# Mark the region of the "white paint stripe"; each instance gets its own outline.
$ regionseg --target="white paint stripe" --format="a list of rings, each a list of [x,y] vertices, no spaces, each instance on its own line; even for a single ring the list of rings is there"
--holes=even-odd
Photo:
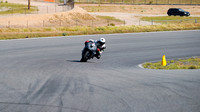
[[[146,69],[141,65],[143,64],[140,64],[137,66],[143,69]]]

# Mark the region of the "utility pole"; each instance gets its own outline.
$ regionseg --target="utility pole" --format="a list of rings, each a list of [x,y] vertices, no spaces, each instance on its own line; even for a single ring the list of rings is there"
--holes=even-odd
[[[28,10],[30,10],[30,0],[28,0]]]
[[[67,0],[64,0],[64,5],[67,5]]]
[[[68,0],[68,2],[67,2],[71,7],[72,10],[74,7],[74,0]]]

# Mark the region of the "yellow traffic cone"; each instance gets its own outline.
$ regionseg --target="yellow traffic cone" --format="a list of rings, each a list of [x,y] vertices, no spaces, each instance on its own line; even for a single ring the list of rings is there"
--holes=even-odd
[[[163,55],[162,58],[162,66],[166,66],[167,65],[165,55]]]

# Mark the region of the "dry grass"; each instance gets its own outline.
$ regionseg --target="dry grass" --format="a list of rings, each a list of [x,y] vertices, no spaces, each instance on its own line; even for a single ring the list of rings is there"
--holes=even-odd
[[[200,23],[195,23],[197,24],[178,24],[174,25],[174,24],[163,25],[159,25],[141,26],[134,26],[136,25],[130,26],[113,26],[95,27],[62,27],[54,28],[56,27],[42,28],[4,28],[0,29],[0,39],[9,39],[26,38],[27,36],[30,38],[34,37],[59,36],[63,36],[63,32],[64,34],[65,32],[66,36],[71,35],[80,35],[99,34],[104,34],[121,33],[125,33],[144,32],[165,31],[184,30],[191,30],[200,29]]]
[[[27,5],[20,4],[10,3],[3,2],[1,3],[0,1],[0,9],[3,8],[8,8],[8,10],[4,11],[0,11],[0,15],[10,14],[21,13],[21,14],[24,13],[30,13],[35,11],[38,9],[34,6],[31,6],[30,10],[28,10]]]
[[[155,69],[200,69],[200,57],[192,57],[194,58],[181,59],[171,60],[167,61],[167,66],[163,66],[161,65],[161,61],[157,62],[152,62],[154,63],[149,62],[144,64],[143,65],[144,68]]]
[[[151,21],[158,23],[165,24],[169,24],[176,23],[176,24],[191,23],[200,22],[200,17],[188,17],[174,16],[159,16],[155,17],[142,17],[141,20],[146,21],[152,22]]]

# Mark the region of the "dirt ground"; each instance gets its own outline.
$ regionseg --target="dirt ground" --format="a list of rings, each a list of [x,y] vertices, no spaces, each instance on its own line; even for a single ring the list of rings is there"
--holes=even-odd
[[[1,19],[0,18],[1,27],[36,27],[48,27],[61,26],[65,25],[66,26],[70,26],[77,25],[77,21],[78,21],[80,25],[80,23],[84,23],[85,20],[93,20],[96,18],[90,15],[84,10],[78,7],[73,8],[75,9],[65,12],[59,12],[52,14],[37,14],[23,15],[5,16],[0,17]]]
[[[193,15],[200,15],[200,6],[198,5],[122,5],[106,4],[77,4],[75,5],[81,7],[89,12],[115,12],[128,13],[132,13],[140,15],[166,15],[168,9],[171,8],[181,8],[185,10],[190,12],[192,16]]]
[[[143,16],[167,16],[167,10],[170,8],[181,8],[191,13],[191,16],[200,16],[200,6],[192,5],[122,5],[104,4],[77,4],[77,6],[81,7],[89,12],[89,14],[93,15],[110,16],[121,19],[121,20],[125,20],[126,24],[124,25],[150,25],[153,23],[145,21],[141,21],[140,18]]]
[[[125,21],[125,25],[150,25],[153,23],[146,21],[141,21],[140,18],[142,17],[133,13],[128,13],[114,12],[91,12],[88,14],[95,16],[99,16],[97,15],[102,16],[112,16],[121,20]]]
[[[38,7],[39,11],[34,14],[16,14],[0,15],[0,28],[4,28],[7,27],[12,28],[16,28],[21,27],[19,28],[38,27],[59,27],[63,26],[67,27],[74,26],[107,26],[107,24],[112,23],[116,24],[114,25],[119,25],[124,24],[119,22],[113,21],[109,21],[102,19],[98,18],[97,19],[95,15],[91,15],[86,11],[76,6],[75,7],[73,10],[63,10],[63,9],[63,5],[55,3],[41,2],[35,1],[31,1],[31,5],[36,6]],[[8,0],[9,3],[14,3],[27,4],[27,1],[23,0]],[[64,8],[68,8],[66,7],[64,7]],[[55,10],[56,7],[56,12]]]
[[[115,25],[149,25],[152,23],[144,21],[140,21],[140,17],[143,16],[162,16],[166,15],[166,10],[170,7],[178,7],[178,6],[172,6],[164,5],[166,6],[156,5],[109,5],[87,4],[76,4],[74,9],[69,11],[67,8],[66,11],[63,7],[58,4],[54,3],[50,3],[33,1],[32,0],[31,5],[37,6],[39,8],[39,12],[36,14],[29,14],[23,15],[25,14],[4,15],[5,16],[0,15],[0,28],[7,27],[52,27],[69,26],[67,27],[74,26],[105,26],[109,23],[114,23]],[[200,14],[200,6],[179,6],[179,7],[184,9],[188,11],[190,11],[193,16],[199,16]],[[125,21],[125,24],[123,23],[118,23],[113,21],[109,21],[96,18],[97,15],[106,16],[112,16],[119,19]],[[91,11],[90,10],[88,6],[101,6],[104,8],[100,8],[97,12],[92,11],[88,13],[87,10]],[[27,4],[27,0],[6,0],[10,3],[16,3]],[[105,6],[107,6],[110,8],[105,9]],[[83,7],[85,10],[79,7]],[[111,8],[109,7],[112,6]],[[147,11],[150,10],[152,11]]]

